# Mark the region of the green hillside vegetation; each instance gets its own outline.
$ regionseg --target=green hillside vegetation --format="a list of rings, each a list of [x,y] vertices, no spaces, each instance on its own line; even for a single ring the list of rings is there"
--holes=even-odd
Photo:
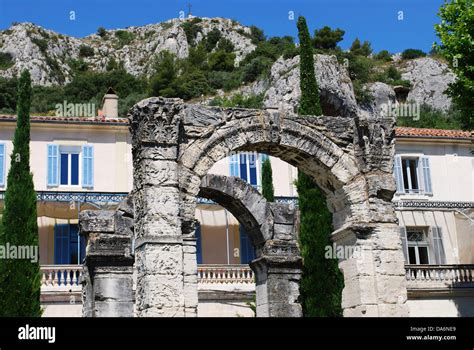
[[[216,29],[210,31],[197,42],[201,19],[196,18],[181,24],[190,45],[189,57],[180,59],[168,51],[164,51],[155,56],[152,66],[153,73],[149,78],[142,76],[136,77],[126,72],[122,63],[112,58],[108,61],[105,72],[92,71],[84,59],[93,55],[95,51],[91,47],[84,45],[80,47],[79,58],[68,62],[73,72],[72,80],[63,86],[33,86],[34,93],[31,108],[32,113],[50,114],[54,112],[56,104],[65,100],[72,103],[94,103],[99,107],[103,95],[108,87],[113,87],[119,96],[119,116],[126,116],[128,109],[141,99],[151,96],[178,97],[187,100],[197,100],[203,98],[211,98],[212,105],[231,107],[262,108],[263,95],[245,97],[240,94],[228,93],[242,86],[267,77],[274,62],[282,56],[286,59],[299,55],[299,50],[291,36],[267,38],[261,29],[251,25],[249,33],[239,28],[239,34],[247,36],[257,48],[237,64],[233,44]],[[373,98],[364,85],[377,81],[394,86],[400,85],[409,87],[409,82],[401,79],[401,75],[386,49],[374,54],[370,42],[356,38],[348,51],[343,51],[338,45],[343,39],[345,31],[339,28],[333,29],[326,26],[315,30],[311,41],[315,53],[336,55],[338,61],[348,69],[358,103],[362,105],[370,103]],[[439,127],[454,128],[460,127],[455,117],[448,118],[446,113],[425,109],[420,121],[400,120],[399,124],[435,125]],[[14,113],[16,108],[16,79],[0,78],[0,113]],[[135,39],[134,34],[121,30],[109,33],[103,28],[98,28],[98,34],[104,40],[110,36],[118,48],[128,44]],[[423,51],[408,48],[402,54],[402,60],[426,55]],[[0,56],[0,69],[6,69],[13,64],[11,56]],[[47,57],[53,75],[61,75],[57,62]],[[35,44],[45,53],[48,39],[35,39]],[[212,99],[218,89],[222,89],[228,97],[216,97]],[[425,115],[427,120],[422,122]]]

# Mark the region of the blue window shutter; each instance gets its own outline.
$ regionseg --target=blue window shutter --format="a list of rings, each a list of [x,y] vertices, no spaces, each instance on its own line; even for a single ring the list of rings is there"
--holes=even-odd
[[[54,248],[55,254],[54,258],[55,264],[70,264],[70,254],[69,247],[70,249],[69,236],[69,224],[56,224],[54,227],[55,244]]]
[[[201,231],[201,226],[199,222],[196,223],[195,236],[196,240],[197,264],[202,264],[202,250]]]
[[[256,186],[258,185],[257,180],[257,165],[256,167],[257,159],[258,159],[255,153],[249,153],[248,157],[249,165],[249,182],[252,186]]]
[[[5,167],[6,161],[5,163],[6,153],[6,145],[4,144],[0,144],[0,186],[4,186],[5,184],[5,178],[6,176],[5,171],[6,165]]]
[[[235,154],[231,156],[230,161],[230,176],[239,176],[239,155]]]
[[[243,153],[239,155],[239,158],[240,178],[246,181],[248,180],[247,171],[247,157],[246,153]]]
[[[48,144],[47,147],[47,186],[58,186],[58,182],[59,154],[59,149],[58,145],[52,144]]]
[[[398,154],[394,159],[394,173],[396,184],[397,193],[404,193],[404,186],[402,170],[402,165],[401,158]]]
[[[251,241],[242,225],[239,225],[240,243],[240,251],[241,263],[243,264],[247,264],[249,263],[255,259],[255,250]]]
[[[83,168],[82,177],[82,186],[84,187],[93,188],[94,168],[93,162],[94,164],[93,155],[93,146],[91,145],[86,145],[82,146],[82,164]]]
[[[402,248],[405,260],[405,263],[409,264],[408,256],[407,237],[407,232],[405,227],[400,226],[399,228],[400,230],[400,236],[402,244]]]
[[[430,171],[430,167],[429,158],[427,157],[421,157],[422,169],[424,185],[424,189],[423,189],[425,194],[432,194],[432,187]]]

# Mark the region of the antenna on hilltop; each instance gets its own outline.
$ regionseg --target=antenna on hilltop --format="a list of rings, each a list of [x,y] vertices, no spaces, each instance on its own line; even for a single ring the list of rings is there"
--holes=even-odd
[[[192,4],[190,3],[187,4],[188,10],[188,18],[192,17],[191,8],[192,8]]]

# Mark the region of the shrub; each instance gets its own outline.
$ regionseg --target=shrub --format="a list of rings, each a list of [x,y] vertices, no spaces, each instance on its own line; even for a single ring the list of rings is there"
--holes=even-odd
[[[38,46],[38,47],[42,53],[46,53],[46,52],[48,45],[46,40],[44,39],[32,38],[34,39],[31,39],[34,44]]]
[[[253,25],[250,28],[251,32],[250,34],[250,38],[253,44],[257,45],[260,41],[261,42],[265,41],[265,36],[263,30],[262,30],[257,27]]]
[[[374,64],[373,61],[366,57],[360,56],[351,56],[349,59],[349,75],[352,80],[358,80],[364,83],[368,82],[373,69]]]
[[[207,51],[210,52],[214,49],[221,38],[221,32],[216,28],[215,28],[212,30],[207,34],[205,46]]]
[[[374,97],[370,91],[365,87],[363,85],[360,81],[357,80],[353,82],[354,93],[358,104],[365,107],[370,106],[373,101],[374,101]]]
[[[243,67],[243,73],[242,78],[245,83],[252,82],[256,80],[270,69],[273,62],[269,58],[265,57],[256,57],[248,64]]]
[[[229,98],[223,97],[217,97],[210,102],[210,105],[213,106],[227,107],[229,108],[233,107],[242,108],[246,108],[261,109],[263,106],[263,102],[264,94],[253,95],[245,96],[241,94],[237,94]]]
[[[97,30],[97,35],[101,37],[101,38],[105,38],[107,36],[107,32],[105,28],[103,27],[99,27]]]
[[[7,52],[0,52],[0,70],[5,70],[9,68],[14,65],[13,58],[11,54]]]
[[[191,20],[185,22],[181,24],[181,27],[184,31],[189,45],[194,46],[197,35],[201,30],[200,26],[197,25],[201,22],[202,22],[202,19],[196,17]]]
[[[132,32],[127,31],[123,30],[119,30],[115,32],[115,35],[118,40],[118,47],[116,48],[121,48],[124,46],[129,44],[134,40],[135,36]]]
[[[84,45],[81,45],[79,48],[79,57],[89,57],[94,56],[94,50],[92,47]]]
[[[230,71],[234,70],[235,54],[226,52],[222,50],[217,51],[210,54],[208,59],[209,69],[216,71]]]
[[[375,59],[388,62],[392,61],[391,54],[386,50],[382,50],[374,56]]]
[[[403,51],[401,57],[405,60],[409,59],[413,59],[426,56],[426,52],[425,54],[422,50],[416,49],[407,49]]]

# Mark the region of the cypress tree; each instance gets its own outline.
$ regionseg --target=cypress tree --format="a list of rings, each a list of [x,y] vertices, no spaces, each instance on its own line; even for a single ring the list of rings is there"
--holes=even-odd
[[[271,163],[269,158],[266,158],[263,163],[262,166],[262,194],[265,199],[269,202],[274,202],[274,189],[272,176],[272,172]]]
[[[11,247],[30,246],[36,249],[36,257],[39,258],[36,195],[29,163],[30,151],[30,118],[29,114],[32,94],[30,74],[25,69],[18,82],[17,123],[13,143],[13,151],[7,181],[7,187],[5,195],[5,204],[0,232],[0,245],[4,247]],[[38,258],[35,262],[32,255],[27,259],[12,258],[0,261],[0,316],[17,316],[30,317],[41,316],[40,295],[41,281]]]
[[[319,316],[333,317],[342,315],[341,296],[343,285],[343,279],[336,259],[325,259],[325,247],[331,245],[330,235],[332,231],[332,216],[327,207],[325,195],[311,177],[299,170],[296,184],[299,198],[300,220],[300,246],[303,259],[303,272],[300,289],[304,315],[312,317]],[[300,43],[300,78],[301,98],[298,113],[302,115],[321,115],[322,111],[320,106],[318,86],[315,76],[313,51],[306,21],[304,17],[299,17],[297,25]]]

